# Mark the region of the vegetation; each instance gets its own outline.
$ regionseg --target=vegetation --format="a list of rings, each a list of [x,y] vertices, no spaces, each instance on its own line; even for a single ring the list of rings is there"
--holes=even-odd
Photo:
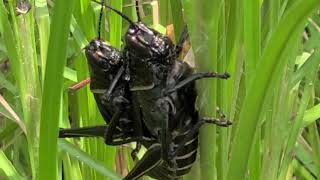
[[[186,0],[176,1],[164,0],[142,1],[143,7],[143,22],[164,33],[168,25],[173,24],[174,30],[166,32],[177,39],[185,22],[190,30],[190,39],[198,71],[230,72],[231,78],[226,81],[220,80],[202,80],[198,82],[199,89],[198,108],[203,116],[218,116],[214,110],[218,105],[233,123],[231,128],[223,128],[207,125],[201,129],[199,157],[192,170],[184,179],[215,179],[222,180],[245,179],[304,179],[311,180],[320,178],[320,125],[318,120],[320,116],[319,96],[320,88],[319,65],[320,61],[320,4],[318,0],[267,0],[263,1],[199,0]],[[0,173],[0,179],[62,179],[62,174],[67,179],[121,179],[134,165],[130,157],[131,145],[118,147],[106,146],[102,139],[88,138],[69,140],[57,139],[58,127],[76,127],[101,124],[104,122],[97,108],[88,86],[76,92],[69,91],[68,87],[88,77],[88,68],[82,49],[92,39],[97,37],[100,5],[89,0],[47,0],[30,0],[31,10],[18,16],[16,7],[21,5],[14,0],[0,1]],[[128,25],[115,13],[104,10],[102,34],[103,38],[117,48],[122,48],[121,38]],[[109,0],[108,4],[136,20],[134,0]]]

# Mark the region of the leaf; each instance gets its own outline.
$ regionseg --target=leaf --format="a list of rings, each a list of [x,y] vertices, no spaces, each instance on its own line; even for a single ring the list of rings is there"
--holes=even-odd
[[[103,163],[98,161],[94,159],[87,153],[83,151],[78,147],[65,140],[59,140],[58,142],[59,148],[66,152],[71,156],[76,159],[77,159],[93,169],[105,176],[108,177],[113,180],[119,180],[122,178],[112,170],[105,167]]]
[[[6,156],[2,150],[0,150],[0,171],[1,169],[6,176],[7,176],[8,180],[19,180],[24,179],[26,178],[21,178],[23,177],[19,174],[10,161]]]
[[[26,129],[25,125],[14,111],[3,97],[3,95],[2,97],[0,93],[0,103],[3,108],[4,108],[5,112],[3,114],[8,118],[12,120],[19,125],[19,126],[26,135]],[[0,114],[1,112],[1,107],[0,109]]]

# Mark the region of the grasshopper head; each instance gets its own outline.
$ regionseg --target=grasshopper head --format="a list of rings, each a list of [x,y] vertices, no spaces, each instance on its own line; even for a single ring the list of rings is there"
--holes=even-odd
[[[86,56],[89,64],[93,69],[93,67],[105,70],[109,70],[113,68],[116,68],[120,66],[122,62],[121,59],[121,53],[115,48],[114,48],[105,42],[102,41],[98,39],[97,39],[90,41],[89,45],[86,46],[85,50]]]
[[[167,37],[163,35],[155,30],[148,27],[144,24],[141,22],[136,22],[138,23],[131,24],[128,30],[125,35],[125,41],[129,51],[137,57],[144,59],[149,59],[147,58],[156,59],[161,59],[165,58],[171,54],[171,50],[173,49],[173,44],[171,40]]]

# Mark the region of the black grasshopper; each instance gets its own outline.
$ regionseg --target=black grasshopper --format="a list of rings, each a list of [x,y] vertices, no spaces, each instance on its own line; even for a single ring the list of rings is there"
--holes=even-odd
[[[101,71],[101,69],[105,69],[103,65],[94,69],[97,75],[95,79],[97,83],[91,88],[96,90],[95,95],[100,111],[104,114],[110,114],[104,118],[109,120],[112,114],[112,121],[107,121],[109,129],[104,126],[65,130],[60,130],[60,136],[65,137],[89,135],[90,136],[105,136],[107,144],[117,139],[118,144],[134,141],[141,143],[148,148],[147,152],[128,175],[123,179],[136,179],[145,174],[160,179],[175,179],[189,172],[192,164],[196,157],[198,130],[201,125],[207,122],[226,126],[230,124],[228,121],[221,121],[218,119],[199,119],[195,106],[196,93],[194,80],[206,77],[213,77],[228,78],[227,74],[220,75],[215,73],[193,73],[191,68],[186,64],[176,60],[181,48],[182,43],[186,36],[186,30],[181,39],[175,47],[170,39],[154,30],[149,28],[141,22],[134,23],[128,18],[119,12],[109,7],[127,20],[131,24],[125,36],[126,46],[123,52],[123,56],[117,51],[101,42],[100,39],[92,41],[86,49],[88,57],[88,51],[92,48],[92,58],[88,58],[89,62],[95,60],[107,60],[107,62],[119,62],[119,66],[113,66],[115,71]],[[109,52],[114,52],[119,55],[120,61],[115,61]],[[107,104],[109,104],[115,112],[104,113]],[[122,77],[132,77],[129,84]],[[133,125],[133,128],[128,128],[129,123]],[[104,75],[111,77],[107,81]],[[106,91],[106,84],[111,87]],[[131,86],[129,92],[127,85]],[[89,66],[95,67],[93,63]],[[122,65],[124,61],[127,65]],[[120,98],[113,98],[118,97],[120,92]],[[124,92],[118,89],[124,89]]]
[[[182,34],[180,40],[175,46],[170,39],[155,30],[148,27],[140,21],[135,23],[121,13],[117,12],[131,24],[124,37],[126,45],[123,51],[124,57],[128,64],[126,72],[128,72],[131,79],[129,83],[130,87],[132,104],[135,116],[142,120],[147,129],[156,140],[152,143],[144,144],[148,149],[142,158],[124,179],[136,179],[145,174],[158,179],[176,179],[190,171],[192,165],[196,158],[196,153],[198,145],[198,129],[205,123],[211,123],[226,127],[232,123],[225,120],[222,114],[221,119],[207,118],[200,118],[196,109],[195,104],[197,93],[195,87],[195,80],[203,78],[213,77],[226,79],[230,76],[226,73],[222,74],[212,73],[194,73],[192,68],[186,63],[177,60],[183,42],[187,35],[187,29]]]
[[[130,100],[131,94],[129,90],[128,77],[123,73],[125,69],[125,61],[120,51],[100,39],[100,29],[102,12],[101,8],[100,16],[98,38],[91,41],[84,49],[88,62],[90,73],[90,77],[91,81],[90,85],[90,89],[94,95],[98,108],[104,119],[107,125],[77,128],[67,129],[60,129],[59,134],[59,138],[76,137],[101,137],[105,138],[105,143],[109,145],[120,145],[135,141],[136,142],[152,142],[152,137],[147,133],[143,133],[142,129],[144,128],[140,120],[136,120],[132,110],[132,105]],[[139,149],[139,148],[132,152],[133,159],[136,153]],[[112,80],[117,79],[117,82]]]
[[[90,71],[90,77],[91,81],[90,85],[90,89],[94,95],[98,108],[105,121],[110,126],[97,126],[73,129],[60,129],[59,137],[100,136],[105,137],[106,144],[115,145],[119,145],[131,141],[131,133],[134,133],[132,128],[126,128],[128,127],[132,127],[132,120],[129,120],[130,114],[130,103],[129,98],[130,98],[127,84],[124,79],[119,80],[116,87],[113,88],[114,92],[110,94],[109,99],[106,99],[107,90],[112,86],[113,79],[120,76],[122,71],[124,70],[122,66],[123,60],[119,51],[102,41],[98,37],[98,39],[93,40],[85,47],[85,51]],[[120,136],[122,138],[117,140]]]

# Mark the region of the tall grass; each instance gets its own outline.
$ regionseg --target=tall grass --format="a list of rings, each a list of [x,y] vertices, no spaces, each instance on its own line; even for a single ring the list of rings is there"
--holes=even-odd
[[[213,140],[218,129],[206,127],[202,129],[200,152],[202,158],[200,167],[202,172],[203,178],[210,177],[209,179],[283,179],[294,176],[296,171],[288,171],[292,161],[292,153],[295,149],[295,143],[303,128],[302,120],[311,98],[311,92],[316,90],[312,86],[319,61],[313,63],[312,68],[305,71],[293,85],[291,81],[296,78],[300,69],[294,71],[296,63],[301,62],[298,56],[303,52],[300,47],[302,30],[306,23],[307,18],[319,6],[319,2],[313,1],[301,1],[287,2],[269,1],[265,2],[253,1],[245,1],[236,3],[229,1],[200,1],[194,2],[184,1],[191,33],[192,44],[197,47],[195,53],[199,67],[210,67],[215,70],[224,70],[225,64],[232,77],[225,86],[214,86],[214,98],[202,103],[209,108],[217,104],[227,109],[227,116],[235,121],[232,130],[219,129],[219,136]],[[311,62],[315,58],[319,58],[316,48],[314,54],[303,63]],[[206,92],[208,85],[206,84],[202,89],[202,95],[207,98]],[[303,95],[299,97],[297,93],[298,87]],[[208,144],[217,144],[208,150]],[[222,142],[221,147],[215,142]],[[299,86],[303,79],[304,85]],[[215,4],[210,6],[209,3]]]
[[[320,178],[320,151],[319,124],[316,120],[320,117],[319,94],[320,85],[318,76],[320,53],[320,22],[319,11],[320,4],[317,0],[271,1],[190,0],[172,1],[152,1],[159,6],[151,6],[149,2],[142,1],[145,16],[142,21],[162,31],[167,25],[174,24],[173,34],[177,40],[185,22],[188,26],[197,71],[216,71],[221,73],[226,71],[232,75],[229,80],[201,80],[197,83],[199,91],[198,106],[201,116],[210,117],[220,116],[214,110],[219,107],[234,124],[228,129],[209,125],[202,126],[200,136],[199,157],[192,170],[184,179],[215,179],[222,180],[245,179],[315,179]],[[70,92],[67,87],[88,77],[88,69],[86,60],[81,50],[90,40],[97,37],[99,13],[101,6],[88,0],[70,1],[55,0],[48,3],[44,0],[30,1],[32,9],[27,13],[17,16],[15,11],[16,1],[10,0],[6,3],[0,2],[0,95],[0,120],[0,138],[1,142],[0,161],[0,177],[7,179],[62,179],[62,170],[65,179],[118,179],[134,166],[129,154],[130,148],[118,148],[105,145],[102,139],[93,139],[57,140],[58,127],[75,127],[104,124],[88,86],[76,92]],[[115,47],[122,48],[121,38],[127,27],[127,23],[114,13],[106,10],[103,19],[102,37]],[[135,19],[134,0],[111,0],[107,3]],[[152,17],[153,12],[157,12],[151,7],[159,7],[159,14]],[[75,58],[68,58],[74,54],[81,54]],[[8,58],[10,66],[4,66]]]
[[[62,108],[59,107],[63,104],[62,100],[63,80],[63,71],[66,63],[67,51],[67,44],[69,32],[69,27],[74,4],[73,0],[66,2],[57,0],[53,9],[53,13],[50,31],[48,46],[49,52],[48,50],[47,56],[44,77],[43,90],[42,94],[43,96],[41,110],[40,142],[39,153],[39,175],[38,179],[56,179],[57,173],[57,139],[58,133],[57,131],[59,122],[59,118]]]

